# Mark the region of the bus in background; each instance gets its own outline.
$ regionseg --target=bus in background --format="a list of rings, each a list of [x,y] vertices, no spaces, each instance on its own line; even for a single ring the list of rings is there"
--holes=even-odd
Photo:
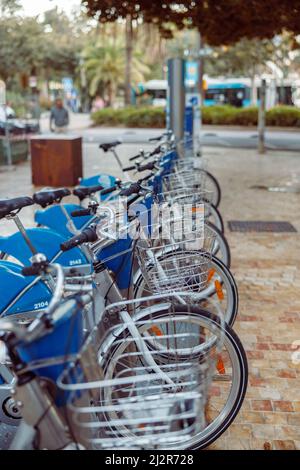
[[[245,107],[250,106],[251,102],[251,96],[250,79],[234,79],[229,78],[225,79],[215,78],[208,78],[208,76],[205,80],[205,97],[204,104],[205,106],[222,105],[227,104],[238,107]]]
[[[223,104],[227,104],[238,107],[247,107],[252,105],[252,101],[251,97],[252,91],[252,84],[250,78],[206,78],[206,85],[204,106],[209,106]],[[294,82],[289,79],[285,79],[280,85],[276,85],[272,77],[266,77],[269,88],[269,92],[274,85],[272,101],[273,101],[273,105],[278,104],[291,105],[295,104],[293,98],[295,91],[296,82]],[[256,105],[259,105],[260,93],[260,79],[255,79],[255,85]]]
[[[248,107],[252,105],[251,92],[252,85],[250,78],[216,78],[204,77],[205,87],[205,96],[204,105],[208,106],[228,104],[237,107]],[[277,104],[291,105],[300,106],[300,81],[288,79],[283,80],[280,84],[275,84],[273,77],[267,77],[268,91],[271,103],[269,107],[273,107]],[[151,80],[147,82],[139,85],[139,92],[136,96],[138,104],[150,104],[154,106],[158,106],[165,107],[167,102],[167,89],[168,85],[166,80]],[[255,79],[255,85],[256,105],[259,105],[260,89],[260,79]]]
[[[136,97],[138,104],[147,104],[151,103],[154,107],[165,107],[167,103],[167,91],[168,85],[166,80],[151,80],[143,84],[139,84],[139,91],[136,95]]]

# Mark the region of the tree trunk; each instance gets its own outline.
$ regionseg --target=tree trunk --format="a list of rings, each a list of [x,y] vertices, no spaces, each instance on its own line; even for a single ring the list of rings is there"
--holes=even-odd
[[[253,71],[253,73],[251,77],[251,105],[253,106],[257,106],[257,90],[255,82],[255,71]]]
[[[261,154],[265,153],[265,123],[266,93],[266,81],[263,79],[261,83],[260,102],[259,110],[258,123],[258,152]]]
[[[116,22],[114,23],[113,24],[113,42],[114,46],[116,46],[118,33],[118,23]]]
[[[131,86],[132,64],[133,41],[133,34],[132,19],[131,15],[127,15],[126,22],[126,56],[125,79],[125,104],[130,106],[131,102]]]
[[[113,107],[116,95],[115,90],[114,84],[111,82],[110,81],[107,85],[108,99],[108,103],[109,107]]]

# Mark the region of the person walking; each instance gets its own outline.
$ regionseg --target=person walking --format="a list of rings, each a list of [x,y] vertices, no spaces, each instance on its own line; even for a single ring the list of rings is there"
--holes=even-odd
[[[63,102],[61,98],[57,98],[55,101],[55,105],[52,107],[50,117],[50,128],[51,132],[62,133],[63,133],[67,132],[67,128],[69,124],[69,114],[67,109],[63,106]],[[54,127],[53,125],[54,122]]]

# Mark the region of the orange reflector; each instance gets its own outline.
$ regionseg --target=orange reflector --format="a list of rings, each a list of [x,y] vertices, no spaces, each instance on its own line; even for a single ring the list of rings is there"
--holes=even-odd
[[[224,298],[224,294],[223,292],[221,283],[217,280],[215,280],[215,286],[217,295],[219,299],[219,300],[223,300]]]
[[[192,213],[194,213],[199,212],[197,211],[203,212],[203,208],[201,207],[192,207]]]
[[[220,374],[225,374],[225,368],[223,360],[221,357],[222,356],[219,356],[217,362],[216,366],[219,373]]]
[[[215,270],[214,269],[210,269],[208,273],[208,281],[209,283],[215,274]]]
[[[163,336],[163,334],[161,330],[156,326],[153,326],[149,329],[157,336]]]

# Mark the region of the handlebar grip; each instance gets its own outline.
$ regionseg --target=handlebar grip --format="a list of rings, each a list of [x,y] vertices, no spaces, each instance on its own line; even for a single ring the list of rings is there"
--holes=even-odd
[[[130,196],[134,194],[138,194],[139,193],[141,188],[139,183],[134,183],[129,186],[129,187],[122,190],[121,191],[119,195],[121,196],[125,196],[126,197]]]
[[[85,243],[92,242],[96,241],[98,237],[97,238],[96,230],[92,227],[88,227],[87,229],[83,230],[80,234],[73,237],[60,245],[61,250],[65,252],[70,250]]]
[[[153,156],[161,152],[161,147],[160,145],[154,149],[150,154],[150,156]]]
[[[138,167],[138,171],[141,172],[148,170],[152,171],[155,167],[155,163],[154,162],[150,162],[148,163],[147,163],[143,165],[139,165]]]
[[[133,161],[141,157],[141,154],[137,154],[139,155],[136,155],[132,157],[129,158],[129,161]]]
[[[25,276],[35,276],[39,274],[41,270],[41,266],[40,264],[36,264],[31,266],[26,266],[22,268],[22,274]]]
[[[134,165],[132,166],[128,166],[130,167],[123,168],[123,171],[131,171],[136,169],[136,166]]]
[[[117,190],[118,189],[116,185],[112,186],[114,187],[107,188],[101,191],[100,194],[101,195],[106,195],[111,193]]]
[[[90,209],[81,209],[83,210],[78,210],[71,212],[71,216],[74,217],[78,217],[91,215],[91,213]]]
[[[151,142],[156,142],[160,140],[161,140],[161,139],[163,135],[162,136],[149,138],[148,141]]]
[[[146,177],[140,179],[139,181],[140,183],[144,181],[148,181],[150,179],[154,176],[153,173],[149,173],[149,174],[145,176]]]

